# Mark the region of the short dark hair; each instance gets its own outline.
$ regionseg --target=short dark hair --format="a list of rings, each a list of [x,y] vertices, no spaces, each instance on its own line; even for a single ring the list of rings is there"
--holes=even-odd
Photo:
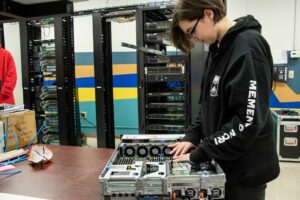
[[[179,49],[188,54],[193,46],[193,44],[183,31],[179,28],[179,21],[186,20],[191,21],[203,18],[205,9],[211,9],[214,14],[214,22],[216,23],[225,17],[226,13],[225,12],[225,7],[222,0],[178,0],[176,5],[173,11],[173,20],[171,26],[171,36],[173,44]]]

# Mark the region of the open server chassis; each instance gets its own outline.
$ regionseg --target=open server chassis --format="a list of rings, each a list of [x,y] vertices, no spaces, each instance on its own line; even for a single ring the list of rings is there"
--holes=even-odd
[[[225,198],[225,175],[221,168],[215,161],[198,164],[188,162],[172,163],[172,158],[169,153],[170,149],[167,145],[180,141],[183,135],[177,134],[175,135],[124,135],[121,139],[120,143],[112,155],[99,177],[101,198],[102,199],[189,199],[212,200]]]

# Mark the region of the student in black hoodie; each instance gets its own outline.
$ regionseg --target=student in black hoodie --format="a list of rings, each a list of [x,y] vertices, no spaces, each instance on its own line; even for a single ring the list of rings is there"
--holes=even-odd
[[[276,178],[279,174],[279,165],[273,137],[273,130],[271,114],[269,107],[269,100],[272,88],[272,58],[269,45],[261,34],[261,26],[255,18],[249,15],[233,21],[225,15],[225,9],[222,0],[178,0],[174,10],[171,31],[173,42],[177,48],[188,54],[195,43],[202,42],[210,46],[203,80],[201,87],[200,110],[194,123],[187,130],[182,142],[171,145],[174,162],[185,161],[189,160],[198,163],[214,159],[220,164],[226,175],[226,199],[233,200],[263,200],[265,196],[266,183]]]

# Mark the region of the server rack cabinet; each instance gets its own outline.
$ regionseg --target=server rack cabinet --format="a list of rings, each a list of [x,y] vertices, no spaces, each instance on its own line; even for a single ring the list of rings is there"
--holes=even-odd
[[[113,88],[112,57],[111,26],[111,22],[115,20],[122,19],[121,21],[126,21],[125,18],[129,19],[129,18],[134,16],[136,8],[133,4],[132,6],[116,7],[107,8],[96,11],[98,12],[93,12],[93,26],[94,48],[95,85],[96,95],[96,108],[97,130],[97,146],[100,147],[111,148],[115,148],[115,140],[114,117]]]
[[[39,138],[39,142],[52,143],[58,143],[62,145],[81,145],[78,97],[75,85],[74,47],[73,24],[73,19],[70,17],[55,17],[53,18],[44,18],[32,20],[21,20],[20,25],[22,64],[22,74],[23,84],[24,104],[25,108],[35,110],[36,114],[37,126],[41,126],[45,121],[45,126],[42,132],[43,133]],[[54,33],[54,37],[47,37],[45,31],[51,32],[52,29]]]
[[[177,51],[172,51],[170,55],[168,51],[170,43],[170,19],[172,15],[173,5],[166,5],[162,7],[146,7],[138,8],[136,16],[137,26],[137,46],[147,48],[151,51],[138,51],[137,57],[138,71],[138,86],[139,108],[139,129],[140,133],[182,133],[191,121],[190,92],[190,62],[188,57]],[[156,50],[161,51],[163,55],[155,55],[151,50]]]
[[[112,80],[112,65],[111,32],[111,23],[106,21],[106,16],[105,18],[104,13],[99,12],[93,14],[93,26],[94,48],[94,61],[95,81],[96,103],[97,132],[97,146],[100,147],[111,148],[115,148],[114,136],[115,138],[114,129],[113,89]]]
[[[2,48],[5,48],[4,31],[3,23],[0,23],[0,43]]]

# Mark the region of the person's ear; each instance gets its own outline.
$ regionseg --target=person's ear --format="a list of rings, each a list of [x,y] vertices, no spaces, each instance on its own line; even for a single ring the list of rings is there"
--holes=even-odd
[[[204,12],[204,16],[207,16],[208,18],[213,20],[214,18],[214,12],[210,9],[205,9]]]

